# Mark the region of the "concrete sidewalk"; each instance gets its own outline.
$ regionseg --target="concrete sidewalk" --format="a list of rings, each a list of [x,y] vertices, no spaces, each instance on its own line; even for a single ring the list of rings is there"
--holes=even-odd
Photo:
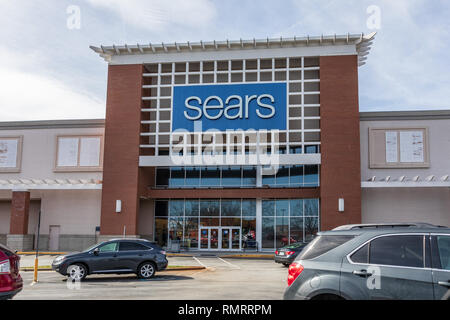
[[[21,259],[20,262],[20,266],[21,268],[25,267],[26,268],[30,267],[34,267],[35,259],[35,255],[20,255]],[[39,255],[39,259],[38,264],[39,267],[47,266],[51,266],[51,265],[53,261],[58,255]]]

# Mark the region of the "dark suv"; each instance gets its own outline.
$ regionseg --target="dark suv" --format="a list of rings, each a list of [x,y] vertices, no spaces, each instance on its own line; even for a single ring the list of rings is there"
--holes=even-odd
[[[166,252],[156,244],[146,240],[134,239],[114,239],[96,245],[80,253],[75,253],[57,257],[53,262],[52,268],[61,274],[66,275],[73,280],[83,280],[88,274],[116,274],[135,273],[139,278],[148,279],[154,276],[156,271],[164,270],[168,264],[166,257]]]
[[[288,286],[284,294],[284,299],[395,299],[450,299],[450,228],[420,223],[397,224],[349,225],[337,228],[331,231],[321,232],[301,253],[289,267]]]

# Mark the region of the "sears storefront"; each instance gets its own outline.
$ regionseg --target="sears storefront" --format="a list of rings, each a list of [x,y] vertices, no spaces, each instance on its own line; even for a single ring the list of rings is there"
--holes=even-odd
[[[315,189],[319,188],[320,152],[319,72],[318,57],[281,58],[184,62],[147,65],[144,77],[149,94],[148,98],[144,98],[144,108],[148,115],[149,130],[145,133],[149,144],[141,147],[154,148],[156,157],[167,160],[166,165],[159,161],[156,167],[155,188],[173,190],[169,198],[154,199],[155,241],[170,249],[179,243],[182,248],[193,250],[235,250],[250,249],[269,250],[295,242],[310,240],[319,228],[320,211],[318,198],[305,198],[301,192],[295,197],[292,190]],[[274,199],[267,190],[278,190]],[[266,190],[260,196],[255,190]],[[291,191],[283,197],[283,189]]]

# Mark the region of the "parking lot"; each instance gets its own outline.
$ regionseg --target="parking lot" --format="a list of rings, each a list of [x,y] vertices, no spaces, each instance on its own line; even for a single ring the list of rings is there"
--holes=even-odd
[[[286,286],[287,268],[276,263],[272,260],[254,259],[239,259],[199,256],[201,257],[168,257],[169,265],[176,266],[205,266],[204,270],[170,271],[158,272],[152,280],[139,280],[135,275],[90,275],[79,286],[67,284],[66,278],[55,272],[47,271],[39,271],[39,282],[32,286],[33,272],[21,272],[24,282],[24,289],[14,299],[43,299],[47,300],[58,299],[86,299],[90,300],[101,299],[176,299],[180,300],[189,299],[281,299]]]

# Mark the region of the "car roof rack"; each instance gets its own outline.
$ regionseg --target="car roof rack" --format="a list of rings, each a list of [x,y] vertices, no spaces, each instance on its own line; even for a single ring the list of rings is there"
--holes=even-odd
[[[427,223],[377,223],[375,224],[355,224],[343,225],[332,229],[333,231],[350,230],[366,229],[387,228],[448,228],[444,226],[435,225]]]

